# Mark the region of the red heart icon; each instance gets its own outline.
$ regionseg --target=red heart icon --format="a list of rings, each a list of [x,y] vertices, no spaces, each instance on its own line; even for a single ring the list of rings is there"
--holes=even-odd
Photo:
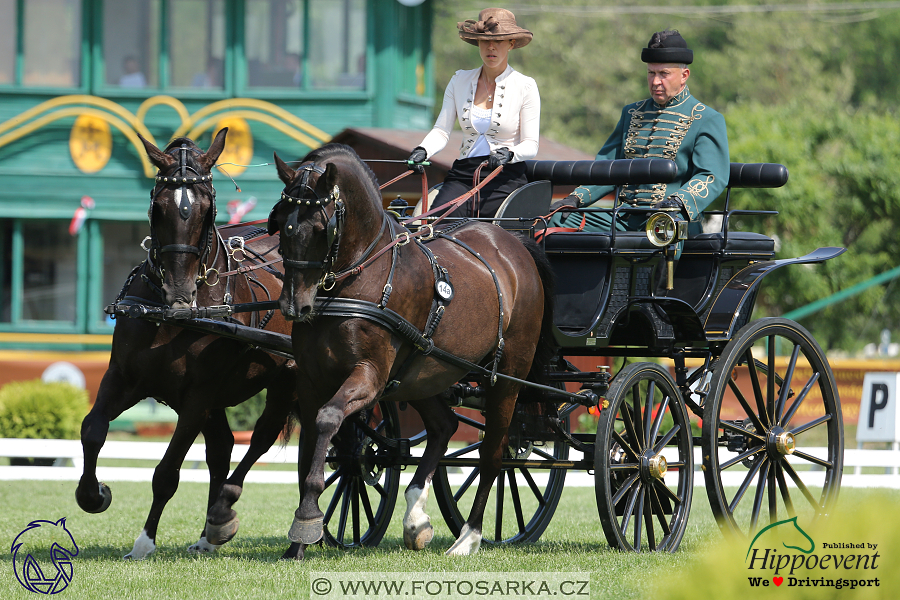
[[[774,582],[776,586],[780,586],[783,582],[783,578],[781,577],[773,577],[773,582]]]

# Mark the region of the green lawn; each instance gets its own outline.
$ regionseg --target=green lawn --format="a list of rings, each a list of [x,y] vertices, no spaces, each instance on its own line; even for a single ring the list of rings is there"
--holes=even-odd
[[[459,572],[474,571],[567,571],[590,572],[593,598],[666,598],[682,588],[672,585],[726,547],[711,515],[703,488],[696,488],[691,518],[680,550],[673,555],[635,555],[609,550],[601,529],[592,488],[566,488],[553,521],[537,544],[498,548],[486,546],[473,557],[444,557],[443,552],[453,541],[432,498],[428,508],[436,527],[436,537],[428,550],[416,554],[403,548],[400,525],[402,496],[398,502],[391,528],[378,548],[345,552],[319,546],[309,549],[305,563],[279,561],[287,544],[286,535],[297,500],[295,485],[249,485],[239,503],[241,532],[215,556],[193,557],[185,548],[197,539],[204,518],[206,485],[183,483],[164,514],[160,529],[158,552],[147,561],[123,562],[143,524],[151,497],[150,483],[112,483],[113,503],[105,513],[92,515],[81,512],[74,500],[75,482],[0,482],[0,541],[6,550],[0,561],[0,599],[35,597],[15,580],[9,549],[14,538],[31,520],[67,518],[67,526],[80,548],[71,585],[56,597],[93,599],[146,598],[309,598],[309,571],[360,571],[374,574],[401,571]],[[896,507],[900,493],[847,489],[843,491],[838,515],[851,517],[871,502],[885,501]],[[885,553],[889,568],[895,567],[900,547]]]

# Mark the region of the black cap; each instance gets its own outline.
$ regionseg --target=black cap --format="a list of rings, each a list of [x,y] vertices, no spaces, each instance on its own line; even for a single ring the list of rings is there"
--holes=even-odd
[[[664,63],[691,64],[693,59],[693,51],[688,48],[686,42],[676,30],[666,30],[653,34],[646,48],[642,49],[641,60],[646,63]]]

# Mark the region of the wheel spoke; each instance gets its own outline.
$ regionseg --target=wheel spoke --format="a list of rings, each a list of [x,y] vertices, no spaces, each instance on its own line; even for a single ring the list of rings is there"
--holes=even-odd
[[[325,523],[326,522],[330,521],[333,515],[339,501],[343,494],[347,484],[348,478],[346,477],[342,477],[335,489],[324,516]]]
[[[762,422],[757,414],[751,409],[742,392],[733,379],[729,377],[728,384],[729,387],[736,397],[755,428],[759,431],[765,431],[767,428]]]
[[[740,454],[732,459],[718,466],[720,470],[724,470],[729,468],[739,463],[748,458],[765,450],[765,448],[761,446],[757,446],[746,451]]]
[[[766,393],[766,404],[768,423],[775,423],[775,408],[776,404],[775,391],[775,380],[776,336],[770,335],[767,340],[768,366],[768,371],[766,375],[767,388]]]
[[[637,447],[638,452],[642,450],[642,447],[640,443],[640,438],[637,433],[631,414],[626,403],[623,400],[623,404],[621,411],[622,420],[625,426],[624,432]]]
[[[640,552],[641,544],[641,537],[642,519],[644,511],[645,489],[643,485],[638,488],[639,493],[637,509],[634,516],[635,523],[634,524],[633,541],[633,546],[636,551]]]
[[[637,497],[641,490],[641,486],[639,485],[631,490],[625,508],[620,529],[623,537],[627,534],[628,527],[633,513]],[[633,479],[637,482],[637,476]],[[613,506],[614,507],[616,503],[614,501]]]
[[[650,440],[655,440],[659,432],[662,422],[662,420],[668,408],[670,397],[665,394],[657,410],[657,414],[654,420],[652,428],[648,436],[648,446]]]
[[[388,493],[380,483],[377,483],[373,486],[372,486],[375,491],[380,495],[382,499],[386,499],[388,497]]]
[[[628,471],[638,469],[641,465],[634,463],[618,463],[610,465],[610,470],[617,471]]]
[[[375,523],[375,517],[368,494],[364,487],[361,491],[360,496],[361,502],[367,519],[368,527],[371,528]]]
[[[641,402],[640,384],[639,382],[632,385],[632,402],[631,407],[634,426],[634,438],[637,444],[641,449],[645,448],[643,433],[643,418]],[[625,407],[622,412],[626,412]]]
[[[657,491],[662,491],[673,503],[677,504],[681,504],[684,500],[674,492],[663,482],[663,481],[659,480],[655,482],[654,481]]]
[[[833,464],[832,462],[827,460],[816,457],[801,451],[796,450],[793,452],[793,456],[797,457],[816,464],[821,466],[825,468],[832,468]]]
[[[474,451],[479,449],[481,445],[481,441],[469,445],[461,449],[448,454],[443,458],[455,458],[460,456]]]
[[[777,506],[776,485],[775,472],[777,464],[773,460],[769,470],[767,481],[768,488],[767,493],[768,497],[769,519],[770,524],[777,522]]]
[[[762,501],[765,494],[768,473],[770,465],[770,461],[764,459],[761,467],[752,509],[750,531],[752,532],[757,530],[758,521],[762,505]]]
[[[644,492],[642,500],[644,500],[643,505],[644,526],[646,530],[648,539],[648,548],[651,552],[656,550],[656,545],[655,532],[653,524],[652,502],[651,495],[651,490],[648,486]]]
[[[556,457],[536,447],[535,446],[532,450],[533,453],[545,459],[550,460],[556,460]]]
[[[475,428],[483,431],[485,428],[485,424],[462,414],[456,413],[457,418],[459,422],[467,424]]]
[[[629,454],[636,460],[640,460],[640,456],[628,443],[622,436],[620,433],[615,431],[612,432],[612,436],[621,447]]]
[[[323,490],[327,489],[340,475],[343,470],[339,468],[332,473],[324,482]]]
[[[831,414],[827,414],[810,422],[795,428],[791,430],[791,433],[795,435],[795,436],[803,433],[826,422],[831,420],[832,416]]]
[[[782,427],[787,428],[790,422],[802,403],[806,398],[813,385],[817,382],[819,376],[819,372],[814,372],[810,379],[798,395],[788,412],[784,417]]]
[[[681,424],[675,424],[656,444],[653,448],[656,453],[661,452],[663,448],[667,445],[681,429]]]
[[[774,423],[781,423],[785,406],[790,393],[791,384],[800,348],[799,344],[794,344],[789,362],[781,387],[775,415]]]
[[[672,533],[658,494],[657,487],[656,485],[651,485],[648,491],[652,508],[657,517],[662,529],[664,538]],[[673,506],[673,515],[675,514],[677,506]]]
[[[762,465],[767,459],[766,455],[762,455],[759,460],[755,461],[753,465],[746,475],[734,497],[733,497],[728,509],[729,513],[733,514],[759,470]]]
[[[360,494],[366,491],[360,489],[361,480],[355,477],[352,484],[351,505],[351,516],[353,527],[353,540],[355,545],[361,545],[361,537],[360,502]]]
[[[546,500],[544,497],[543,493],[537,485],[530,472],[527,468],[522,468],[520,471],[528,484],[532,492],[540,507],[546,506]]]
[[[760,417],[765,416],[767,420],[763,421],[764,429],[768,429],[768,425],[771,421],[769,420],[762,394],[756,363],[752,355],[751,349],[749,346],[745,354],[745,359],[747,360],[747,364],[758,413]]]
[[[792,479],[810,504],[815,509],[817,514],[818,514],[821,508],[822,508],[812,495],[806,485],[802,481],[799,476],[790,463],[784,461],[783,465],[784,469]]]
[[[628,491],[639,479],[639,474],[637,473],[627,479],[621,486],[613,497],[611,503],[614,507]]]
[[[649,447],[651,444],[651,438],[650,434],[652,426],[651,420],[653,408],[653,402],[656,386],[654,380],[649,380],[644,406],[643,417],[644,435],[644,442],[643,447]]]
[[[515,513],[519,533],[525,533],[525,526],[523,510],[520,498],[514,470],[509,470],[508,472],[509,487]]]
[[[480,468],[475,467],[467,478],[454,495],[454,501],[458,503],[459,501],[475,480],[479,476],[480,472]]]
[[[338,542],[343,544],[343,542],[345,535],[350,503],[350,495],[352,484],[352,479],[350,485],[345,485],[341,496],[340,509],[339,524],[336,538]]]
[[[782,464],[780,462],[776,464],[776,475],[783,502],[784,502],[788,516],[792,517],[796,516],[789,490],[784,475]]]

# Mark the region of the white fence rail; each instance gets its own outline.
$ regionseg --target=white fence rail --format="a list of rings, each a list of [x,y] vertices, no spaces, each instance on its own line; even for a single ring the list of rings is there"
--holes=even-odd
[[[77,481],[81,476],[83,468],[82,446],[80,440],[44,440],[0,438],[0,457],[55,458],[56,467],[0,465],[0,480],[60,480]],[[900,450],[844,449],[845,472],[841,485],[848,487],[879,487],[900,489],[900,474],[895,474],[900,464]],[[261,457],[257,464],[263,463],[284,465],[281,470],[252,469],[245,480],[249,483],[277,483],[296,484],[297,447],[275,445]],[[107,441],[100,452],[99,459],[160,461],[169,445],[165,442],[141,442]],[[205,445],[193,443],[188,452],[180,473],[180,481],[208,482],[209,478],[205,463]],[[151,481],[154,467],[132,467],[98,466],[97,473],[100,481]],[[566,478],[566,486],[594,486],[594,475],[582,471],[571,471]],[[695,485],[705,485],[700,467],[700,448],[695,448]],[[234,465],[243,458],[250,446],[235,444],[231,459]],[[726,473],[725,484],[738,486],[744,475],[740,472]],[[806,453],[825,458],[826,448],[803,448]],[[856,467],[883,469],[885,473],[857,474]],[[408,469],[401,474],[401,482],[405,484],[412,477],[412,469]],[[570,460],[579,460],[578,452],[571,451]],[[808,473],[803,480],[808,481],[815,473]],[[791,459],[796,464],[805,464],[799,459]]]

